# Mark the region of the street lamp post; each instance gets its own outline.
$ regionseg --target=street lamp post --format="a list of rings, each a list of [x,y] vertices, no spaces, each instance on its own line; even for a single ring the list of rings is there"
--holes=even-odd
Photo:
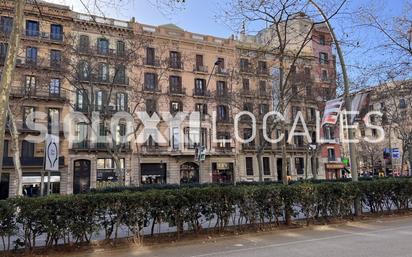
[[[202,168],[202,162],[201,157],[203,149],[205,149],[205,148],[202,144],[202,122],[203,116],[202,118],[204,108],[203,104],[201,110],[199,110],[199,142],[197,148],[197,154],[196,158],[198,159],[199,171],[199,177],[201,176]],[[207,94],[207,91],[211,78],[216,67],[217,66],[221,64],[220,60],[217,60],[214,64],[208,78],[205,89],[205,93]]]

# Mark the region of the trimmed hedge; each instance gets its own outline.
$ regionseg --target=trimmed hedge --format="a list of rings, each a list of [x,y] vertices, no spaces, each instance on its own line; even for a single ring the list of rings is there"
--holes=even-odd
[[[287,186],[272,184],[225,186],[210,185],[206,186],[163,189],[147,189],[143,191],[123,191],[64,196],[54,196],[39,198],[19,198],[0,201],[0,235],[4,249],[11,249],[10,238],[18,238],[14,243],[16,247],[32,249],[36,246],[36,241],[41,235],[44,239],[44,245],[49,246],[60,244],[87,243],[98,233],[103,234],[105,239],[110,240],[118,237],[119,228],[126,228],[135,240],[142,241],[144,227],[152,234],[160,233],[159,225],[167,225],[176,229],[177,238],[185,231],[191,231],[196,233],[205,228],[220,230],[228,228],[241,229],[243,225],[261,226],[269,224],[278,225],[286,219],[285,212],[295,217],[307,219],[308,224],[311,220],[332,218],[339,219],[353,216],[353,201],[360,196],[364,210],[376,213],[382,213],[389,210],[407,210],[412,200],[412,179],[386,179],[382,180],[361,181],[357,183],[347,182],[334,182],[316,183],[302,182]]]

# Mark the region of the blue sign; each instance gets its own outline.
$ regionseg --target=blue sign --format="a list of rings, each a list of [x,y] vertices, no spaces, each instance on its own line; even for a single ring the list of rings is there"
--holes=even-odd
[[[392,159],[400,159],[401,157],[400,150],[397,148],[393,148],[392,151]]]

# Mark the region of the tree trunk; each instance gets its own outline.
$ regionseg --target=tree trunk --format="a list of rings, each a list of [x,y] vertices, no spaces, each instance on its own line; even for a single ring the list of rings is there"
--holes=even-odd
[[[305,180],[309,179],[308,178],[308,163],[309,149],[307,149],[305,154],[305,158],[304,171]]]
[[[403,176],[403,167],[405,159],[405,152],[403,148],[402,150],[401,161],[400,176]]]
[[[284,63],[283,54],[285,53],[280,53],[279,62],[279,77],[280,93],[279,106],[280,112],[284,114],[285,110],[286,110],[285,101],[285,96],[287,92],[285,92],[285,89],[286,85],[284,85]],[[284,185],[288,185],[287,164],[287,159],[286,161],[287,156],[286,149],[287,149],[286,145],[288,138],[284,138],[282,141],[281,152],[282,150],[282,181]],[[286,126],[285,125],[285,121],[281,121],[281,129],[282,133],[285,133]]]
[[[316,156],[317,156],[318,151],[317,149],[312,152],[312,158],[313,162],[310,164],[312,164],[311,167],[312,175],[314,180],[317,180],[318,176],[317,178],[318,173],[317,168],[317,160]]]
[[[409,168],[408,175],[411,176],[412,174],[412,146],[409,146],[408,148],[408,152]]]
[[[117,175],[118,175],[124,186],[126,181],[125,173],[125,169],[123,170],[122,170],[119,156],[115,153],[113,153],[112,156],[113,161],[114,161],[116,166],[115,170]]]
[[[24,7],[27,0],[15,0],[15,12],[13,24],[13,27],[8,44],[8,50],[2,74],[0,85],[0,158],[0,178],[3,164],[2,162],[3,158],[5,131],[5,127],[7,120],[7,116],[9,97],[10,90],[12,83],[13,75],[16,63],[17,56],[20,45],[20,37],[22,33],[23,29],[23,25]]]
[[[16,193],[15,191],[16,196],[21,196],[22,194],[22,169],[20,157],[21,156],[19,140],[19,134],[14,116],[11,111],[10,107],[8,105],[8,113],[10,121],[10,132],[12,141],[13,157],[13,161],[14,167],[16,174]]]
[[[259,149],[257,152],[256,156],[257,156],[258,167],[259,177],[259,182],[263,182],[263,173],[262,156],[262,150]]]

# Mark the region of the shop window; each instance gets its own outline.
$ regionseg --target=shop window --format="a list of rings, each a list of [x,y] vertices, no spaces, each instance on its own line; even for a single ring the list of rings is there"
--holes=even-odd
[[[219,162],[217,163],[212,163],[212,182],[215,183],[233,183],[233,176],[234,168],[233,163]]]
[[[141,182],[143,185],[160,184],[166,184],[166,172],[167,172],[166,168],[167,168],[165,163],[151,163],[149,164],[141,164]]]
[[[125,167],[125,159],[123,159],[123,158],[119,160],[120,164],[120,166],[121,174],[116,173],[118,172],[116,168],[116,163],[113,159],[109,158],[101,158],[97,159],[97,177],[98,187],[103,187],[107,186],[111,183],[119,182],[120,178],[124,177]]]

